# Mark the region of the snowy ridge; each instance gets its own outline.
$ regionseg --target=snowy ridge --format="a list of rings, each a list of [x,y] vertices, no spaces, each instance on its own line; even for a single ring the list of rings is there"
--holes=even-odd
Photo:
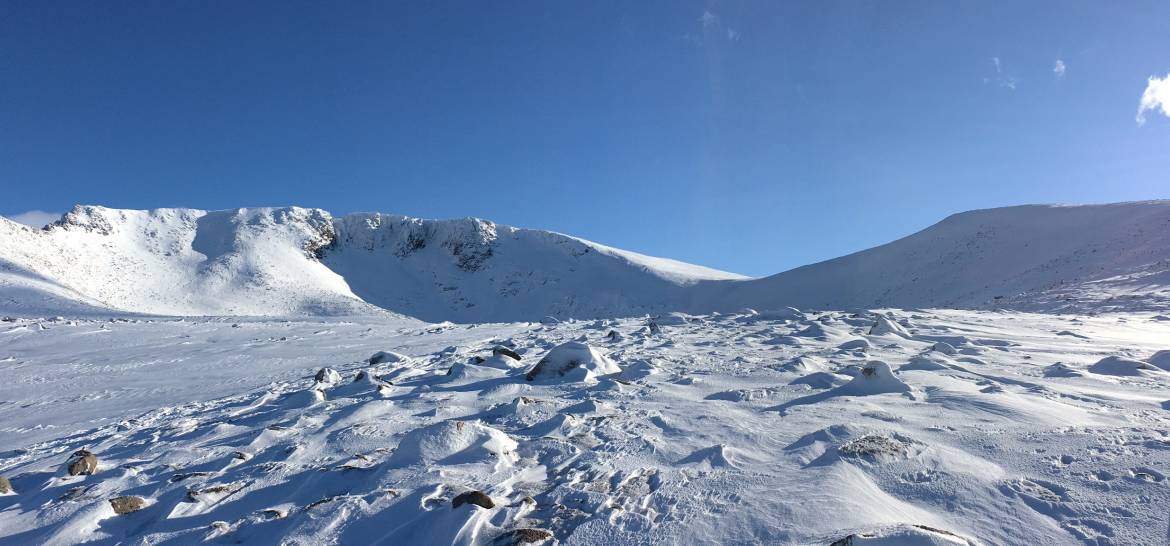
[[[781,308],[842,309],[889,307],[1009,309],[1051,312],[1162,310],[1170,308],[1170,200],[1103,205],[1006,207],[957,214],[915,234],[871,249],[756,280],[672,260],[651,257],[552,232],[515,228],[480,219],[430,220],[376,213],[351,214],[337,219],[319,209],[263,208],[208,212],[188,209],[124,210],[79,206],[46,230],[34,230],[0,218],[0,313],[30,316],[53,314],[79,315],[115,311],[178,316],[203,315],[326,316],[394,312],[434,322],[497,322],[652,315],[673,311],[699,313]]]

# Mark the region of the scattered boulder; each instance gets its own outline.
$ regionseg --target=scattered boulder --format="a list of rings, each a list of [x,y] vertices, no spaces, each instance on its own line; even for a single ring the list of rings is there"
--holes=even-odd
[[[653,335],[657,335],[661,334],[661,328],[658,323],[654,321],[650,321],[647,326],[649,334]]]
[[[907,438],[896,435],[889,436],[878,434],[868,434],[849,441],[838,448],[838,452],[843,456],[875,460],[883,460],[895,458],[902,458],[906,456],[914,442]]]
[[[527,381],[546,380],[552,380],[563,381],[567,380],[594,381],[595,375],[606,375],[620,373],[621,369],[613,361],[597,350],[585,343],[573,341],[559,345],[550,350],[526,375]]]
[[[482,507],[488,509],[494,508],[495,504],[491,498],[481,491],[475,490],[462,493],[454,497],[452,501],[453,508],[457,508],[464,504],[470,504]]]
[[[623,340],[624,336],[615,330],[610,330],[605,336],[608,341],[613,342],[619,342]]]
[[[146,503],[142,497],[136,496],[119,496],[108,500],[116,514],[122,515],[138,511],[145,507]]]
[[[96,472],[98,463],[97,457],[89,451],[82,449],[73,453],[67,462],[67,468],[68,474],[72,476],[83,475],[91,475]]]
[[[0,476],[0,495],[6,495],[14,492],[13,488],[8,478]]]
[[[493,356],[502,356],[510,358],[518,361],[522,359],[520,355],[515,351],[509,348],[501,346],[496,346],[492,352]]]
[[[328,367],[324,367],[317,372],[315,376],[315,381],[319,383],[334,384],[339,383],[342,379],[340,374],[335,370]]]

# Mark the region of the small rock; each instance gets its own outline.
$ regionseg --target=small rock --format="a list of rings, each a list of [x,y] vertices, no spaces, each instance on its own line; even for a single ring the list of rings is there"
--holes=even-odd
[[[137,496],[120,496],[108,500],[117,515],[121,515],[126,514],[140,510],[145,507],[145,499]]]
[[[14,492],[12,488],[11,484],[8,478],[0,476],[0,495],[8,494]]]
[[[83,449],[73,453],[67,463],[67,468],[69,475],[73,476],[80,475],[91,475],[96,471],[98,462],[96,456],[92,453]]]
[[[489,509],[493,508],[495,505],[491,498],[481,491],[470,491],[457,495],[452,501],[453,508],[456,508],[464,504],[472,504]]]
[[[552,533],[546,530],[531,528],[522,528],[510,531],[500,536],[494,543],[503,546],[517,546],[525,544],[540,543],[553,537]]]

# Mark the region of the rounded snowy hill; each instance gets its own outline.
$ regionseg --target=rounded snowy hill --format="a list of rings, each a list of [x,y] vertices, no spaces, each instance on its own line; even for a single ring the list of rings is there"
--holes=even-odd
[[[874,248],[755,280],[716,286],[703,295],[696,308],[732,309],[745,306],[764,308],[784,306],[825,309],[897,307],[974,308],[1007,308],[1041,311],[1165,310],[1170,307],[1170,200],[1095,205],[1030,205],[971,211],[955,215],[910,236]]]

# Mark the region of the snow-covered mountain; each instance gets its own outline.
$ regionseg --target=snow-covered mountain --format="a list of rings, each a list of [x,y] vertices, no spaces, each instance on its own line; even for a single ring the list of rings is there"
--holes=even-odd
[[[743,278],[734,274],[624,251],[556,233],[503,226],[479,219],[429,220],[378,214],[356,214],[335,218],[321,209],[261,208],[209,212],[189,209],[120,210],[80,205],[43,231],[0,219],[0,311],[28,314],[74,314],[102,308],[162,315],[335,315],[379,312],[379,308],[428,320],[471,322],[537,320],[545,316],[576,317],[636,314],[666,310],[688,297],[688,288],[702,280]]]
[[[744,306],[767,308],[778,306],[825,309],[901,307],[969,308],[1007,308],[1041,311],[1165,310],[1170,307],[1170,200],[1094,205],[1030,205],[972,211],[954,215],[915,234],[878,247],[749,282],[727,284],[703,295],[696,308],[731,309]]]
[[[261,208],[209,212],[189,209],[121,210],[81,205],[42,231],[0,219],[0,312],[14,314],[83,314],[113,310],[165,315],[345,315],[394,312],[430,321],[489,322],[623,316],[679,311],[699,313],[787,307],[830,309],[893,307],[1004,308],[1047,311],[1160,310],[1170,308],[1170,200],[1103,205],[1010,207],[960,213],[910,236],[879,247],[759,279],[624,251],[561,234],[506,226],[479,219],[428,220],[370,212],[335,218],[321,209]]]

